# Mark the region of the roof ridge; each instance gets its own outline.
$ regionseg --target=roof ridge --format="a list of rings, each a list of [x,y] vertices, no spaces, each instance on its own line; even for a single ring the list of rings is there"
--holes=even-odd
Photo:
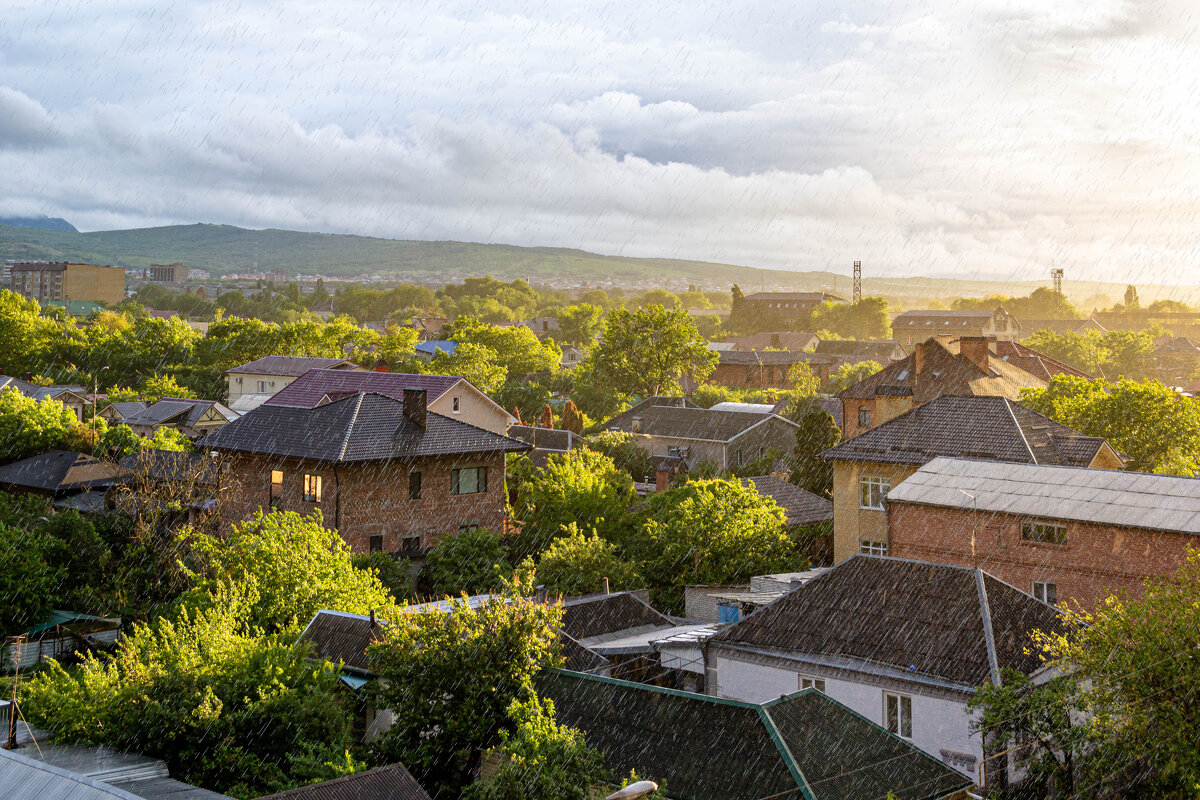
[[[357,400],[350,420],[347,426],[345,435],[337,456],[336,461],[342,461],[348,448],[349,442],[361,408],[366,393],[360,391],[357,396]]]
[[[998,687],[1001,685],[999,665],[992,625],[991,610],[982,569],[976,568],[973,571],[977,590],[992,684]]]
[[[766,729],[769,737],[783,758],[786,767],[792,776],[805,800],[816,800],[808,784],[807,779],[775,723],[766,705],[759,705],[758,714],[762,723]]]
[[[1009,414],[1031,460],[1035,464],[1039,463],[1032,446],[1029,442],[1024,430],[1013,409],[1014,402],[1007,398],[1000,398]]]

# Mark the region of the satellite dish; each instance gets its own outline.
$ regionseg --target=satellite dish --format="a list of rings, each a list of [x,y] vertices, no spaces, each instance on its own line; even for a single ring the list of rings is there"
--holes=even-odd
[[[634,800],[645,797],[658,789],[658,785],[652,781],[638,781],[623,788],[605,798],[605,800]]]

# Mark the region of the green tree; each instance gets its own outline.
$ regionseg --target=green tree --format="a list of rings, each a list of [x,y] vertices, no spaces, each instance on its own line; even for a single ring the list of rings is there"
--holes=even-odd
[[[35,371],[39,365],[41,352],[47,342],[46,338],[53,326],[41,318],[37,301],[28,300],[4,288],[0,293],[0,373],[18,377],[28,371]]]
[[[1023,344],[1045,355],[1063,362],[1091,375],[1100,375],[1107,355],[1100,332],[1093,330],[1081,332],[1067,332],[1059,333],[1049,329],[1042,329],[1035,332],[1023,340]]]
[[[789,370],[788,381],[791,385],[796,396],[807,398],[815,397],[821,386],[821,381],[816,375],[809,363],[801,361],[794,364]]]
[[[516,579],[498,596],[473,609],[459,600],[448,611],[392,614],[381,641],[368,649],[368,657],[381,679],[374,684],[375,706],[394,710],[395,723],[371,744],[375,763],[403,762],[435,798],[458,798],[480,762],[481,754],[502,743],[501,733],[516,728],[508,713],[514,701],[528,703],[536,696],[534,682],[540,670],[561,665],[557,630],[561,624],[561,607],[529,600],[533,588],[531,576]]]
[[[630,434],[619,431],[603,431],[592,435],[587,440],[587,448],[608,457],[619,470],[630,476],[632,481],[638,481],[648,478],[652,479],[655,473],[655,464],[647,452],[638,445],[636,439]]]
[[[880,363],[870,360],[853,363],[842,363],[830,378],[825,387],[825,391],[829,393],[836,393],[852,386],[878,372],[882,369]]]
[[[141,383],[141,396],[148,403],[153,404],[165,397],[186,398],[195,398],[196,394],[189,389],[179,384],[169,375],[153,375],[144,379]]]
[[[645,505],[643,558],[654,604],[675,612],[682,611],[683,591],[686,585],[744,583],[753,575],[804,568],[807,564],[785,532],[785,515],[772,498],[734,481],[716,479],[690,481],[679,487],[650,496]]]
[[[515,729],[500,731],[501,744],[490,752],[499,763],[491,777],[472,785],[463,796],[468,800],[588,800],[593,797],[592,787],[607,778],[601,755],[588,747],[582,733],[557,723],[553,702],[534,697],[527,700],[514,700],[507,711]]]
[[[1104,438],[1115,448],[1130,457],[1129,470],[1187,475],[1200,474],[1200,401],[1180,395],[1157,381],[1138,382],[1124,379],[1113,384],[1103,380],[1092,381],[1072,376],[1054,376],[1045,389],[1025,389],[1020,397],[1023,404],[1085,434]]]
[[[581,532],[578,525],[572,522],[566,526],[564,534],[553,541],[541,555],[538,562],[538,579],[553,595],[577,595],[600,591],[606,577],[609,581],[609,588],[613,591],[640,588],[641,582],[635,565],[622,555],[615,544],[602,538],[593,530],[589,536]]]
[[[504,368],[507,375],[515,379],[533,374],[557,371],[562,359],[562,350],[551,340],[539,340],[532,330],[520,325],[502,327],[491,325],[469,317],[460,317],[456,322],[446,328],[443,333],[444,338],[457,342],[460,349],[465,345],[473,345],[486,348],[494,354],[491,361]]]
[[[188,603],[201,603],[218,594],[221,587],[238,586],[253,594],[254,602],[248,609],[248,624],[270,631],[295,630],[307,623],[318,609],[329,609],[361,614],[390,605],[390,596],[375,574],[354,567],[349,547],[337,532],[324,526],[320,512],[307,517],[291,512],[273,510],[269,514],[257,513],[253,518],[234,526],[225,536],[187,529],[181,535],[198,567],[190,571],[196,587],[189,595]]]
[[[47,558],[50,545],[45,536],[36,528],[18,529],[0,523],[0,564],[5,565],[0,571],[0,637],[27,631],[33,624],[44,621],[57,602],[66,571]]]
[[[79,424],[75,414],[58,401],[48,398],[39,401],[25,396],[14,388],[0,390],[0,460],[9,461],[21,459],[63,447],[71,441]]]
[[[801,402],[787,408],[786,416],[798,425],[795,434],[795,442],[788,461],[791,483],[814,494],[824,497],[831,497],[833,476],[831,463],[820,458],[821,453],[838,444],[841,438],[841,433],[833,417],[816,402]]]
[[[245,799],[337,776],[355,768],[347,752],[353,742],[349,700],[334,672],[313,667],[310,649],[281,636],[261,636],[248,622],[252,601],[238,594],[223,593],[198,612],[182,611],[177,618],[160,617],[148,626],[135,623],[112,657],[89,655],[78,668],[68,671],[53,660],[23,686],[22,707],[28,719],[59,742],[99,744],[165,760],[173,777]]]
[[[536,470],[522,486],[518,500],[518,514],[523,523],[520,536],[522,553],[541,552],[573,522],[583,529],[599,531],[605,538],[619,538],[626,523],[626,510],[632,503],[635,495],[633,481],[629,474],[619,469],[611,458],[589,448],[578,448],[566,453],[550,455],[545,467]]]
[[[429,373],[434,374],[456,375],[462,377],[486,393],[496,392],[504,383],[508,373],[506,367],[496,361],[496,353],[489,347],[474,343],[459,343],[452,355],[439,349],[429,362]]]
[[[1141,304],[1139,298],[1135,285],[1128,285],[1124,293],[1123,300],[1124,311],[1132,311],[1140,309]]]
[[[891,337],[891,328],[887,301],[880,297],[864,297],[857,303],[840,303],[826,302],[813,311],[804,329],[818,331],[830,331],[840,338],[863,339],[886,339]]]
[[[504,541],[501,535],[484,529],[477,529],[444,536],[430,552],[421,575],[421,582],[437,595],[479,594],[498,590],[513,570],[508,560]]]
[[[560,310],[558,314],[559,328],[558,336],[563,343],[578,346],[592,345],[602,328],[604,316],[604,310],[599,306],[588,303],[581,303],[577,305],[568,306]]]
[[[669,311],[657,304],[643,309],[633,310],[619,309],[610,313],[605,325],[602,341],[595,346],[586,360],[600,381],[618,392],[642,396],[655,395],[677,391],[680,379],[686,377],[700,383],[715,369],[718,357],[700,336],[686,310],[680,309]]]
[[[399,602],[414,597],[416,593],[415,578],[408,560],[395,557],[391,554],[375,551],[375,552],[352,554],[351,562],[357,569],[376,575],[395,601]]]

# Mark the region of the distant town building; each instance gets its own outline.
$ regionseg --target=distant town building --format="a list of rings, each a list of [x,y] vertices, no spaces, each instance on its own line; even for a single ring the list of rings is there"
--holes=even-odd
[[[770,329],[777,330],[791,328],[793,323],[806,320],[813,311],[826,302],[845,303],[846,299],[824,292],[760,292],[744,296],[745,312],[747,317],[759,321],[760,325],[770,325]]]
[[[50,301],[93,301],[115,305],[125,298],[125,272],[123,268],[117,267],[65,262],[23,262],[12,265],[11,290],[25,297],[43,303]]]
[[[178,263],[168,264],[170,265],[152,264],[146,271],[146,279],[156,282],[172,283],[188,281],[189,275],[189,270],[185,265]]]
[[[1022,324],[1005,311],[1002,306],[992,311],[984,310],[915,310],[903,312],[892,320],[893,337],[907,352],[911,352],[916,344],[934,336],[977,337],[986,337],[1001,341],[1015,341],[1021,338]]]

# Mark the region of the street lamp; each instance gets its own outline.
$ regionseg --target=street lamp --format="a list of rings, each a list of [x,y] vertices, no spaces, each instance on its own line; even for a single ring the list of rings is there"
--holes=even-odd
[[[978,506],[976,496],[959,488],[958,491],[971,499],[973,503],[974,509],[972,520],[971,553],[971,559],[973,566],[978,566],[976,562],[976,544],[978,520]]]
[[[636,800],[647,796],[658,790],[658,786],[656,782],[650,781],[638,781],[621,789],[605,798],[605,800]]]

